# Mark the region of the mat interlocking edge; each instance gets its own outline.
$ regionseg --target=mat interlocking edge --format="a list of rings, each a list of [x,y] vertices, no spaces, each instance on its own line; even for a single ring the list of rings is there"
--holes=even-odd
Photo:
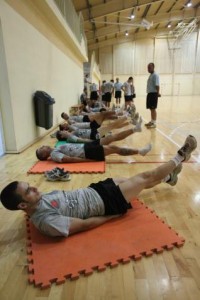
[[[38,161],[31,167],[27,173],[30,174],[41,174],[47,171],[51,170],[56,167],[65,168],[63,169],[72,173],[104,173],[105,171],[105,161],[95,162],[91,162],[71,163],[57,163],[53,161]]]
[[[150,209],[137,199],[132,200],[133,209],[129,210],[127,214],[122,217],[113,220],[97,228],[71,236],[68,238],[51,238],[43,235],[31,225],[27,218],[27,242],[29,282],[42,289],[50,287],[53,282],[57,284],[63,283],[68,279],[78,279],[81,274],[86,276],[91,274],[95,271],[103,271],[108,267],[114,267],[121,263],[128,263],[131,259],[137,260],[144,256],[150,256],[154,253],[162,253],[165,249],[170,250],[175,246],[180,248],[184,243],[184,239],[178,236],[179,235],[163,221]]]

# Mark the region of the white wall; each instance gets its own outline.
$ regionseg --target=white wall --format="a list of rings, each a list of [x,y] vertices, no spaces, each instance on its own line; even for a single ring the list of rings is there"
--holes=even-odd
[[[54,111],[54,117],[53,124],[55,125],[61,121],[60,115],[62,111],[67,111],[72,104],[78,103],[79,96],[82,92],[83,86],[83,60],[74,56],[66,39],[66,53],[64,53],[63,48],[56,45],[48,37],[51,33],[46,31],[46,36],[40,32],[22,16],[2,0],[0,3],[0,18],[1,24],[0,37],[3,44],[0,48],[3,54],[0,58],[0,66],[3,66],[0,71],[0,99],[4,133],[6,152],[18,152],[31,143],[46,132],[46,130],[35,125],[32,95],[37,90],[44,90],[56,99],[56,103],[53,107]]]
[[[107,79],[119,77],[121,82],[122,82],[130,76],[134,76],[134,82],[137,96],[145,96],[146,92],[146,82],[148,77],[147,66],[148,62],[154,62],[156,67],[156,72],[160,73],[161,91],[162,95],[200,95],[200,85],[198,84],[200,75],[200,32],[193,32],[188,39],[183,41],[175,47],[165,39],[145,39],[106,47],[99,49],[99,57],[100,67],[102,74],[102,79],[109,80]]]

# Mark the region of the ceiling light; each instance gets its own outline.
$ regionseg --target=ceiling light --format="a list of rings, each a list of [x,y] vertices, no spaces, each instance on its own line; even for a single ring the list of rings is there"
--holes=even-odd
[[[134,19],[135,17],[136,16],[132,13],[130,17],[130,19]]]
[[[170,28],[171,28],[172,24],[171,26],[171,23],[168,23],[167,27]]]
[[[127,37],[129,35],[128,31],[126,31],[125,34]]]
[[[191,0],[187,2],[189,3],[186,4],[187,7],[191,7],[192,5],[192,4]]]

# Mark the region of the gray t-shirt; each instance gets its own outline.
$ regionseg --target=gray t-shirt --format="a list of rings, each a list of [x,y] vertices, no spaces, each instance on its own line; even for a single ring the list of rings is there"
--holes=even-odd
[[[154,72],[155,73],[150,74],[150,75],[147,82],[147,93],[156,93],[157,91],[156,86],[159,86],[160,84],[159,80],[159,76],[158,74]]]
[[[83,117],[85,116],[81,115],[77,115],[79,116],[70,116],[69,119],[70,121],[79,122],[83,122]]]
[[[70,157],[85,158],[84,144],[80,143],[81,144],[77,144],[69,143],[70,144],[66,144],[59,146],[52,151],[50,155],[52,160],[58,162],[62,162],[62,160],[65,155]]]
[[[90,139],[91,133],[91,129],[78,129],[74,131],[73,134],[77,136],[77,137]]]
[[[69,229],[71,222],[71,218],[75,218],[86,219],[95,216],[101,216],[105,214],[105,209],[103,201],[99,195],[94,189],[90,188],[84,188],[71,191],[56,190],[46,194],[43,194],[41,199],[37,207],[35,212],[31,215],[30,219],[33,224],[42,232],[47,235],[52,236],[63,236],[67,237],[69,233]]]

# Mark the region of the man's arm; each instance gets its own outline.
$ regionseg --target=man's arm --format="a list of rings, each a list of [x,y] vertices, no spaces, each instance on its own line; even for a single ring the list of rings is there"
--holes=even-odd
[[[119,215],[113,215],[111,216],[102,216],[92,217],[88,219],[87,219],[71,218],[71,223],[69,229],[69,235],[71,235],[80,232],[92,229],[93,228],[97,227],[112,219],[121,216]]]

